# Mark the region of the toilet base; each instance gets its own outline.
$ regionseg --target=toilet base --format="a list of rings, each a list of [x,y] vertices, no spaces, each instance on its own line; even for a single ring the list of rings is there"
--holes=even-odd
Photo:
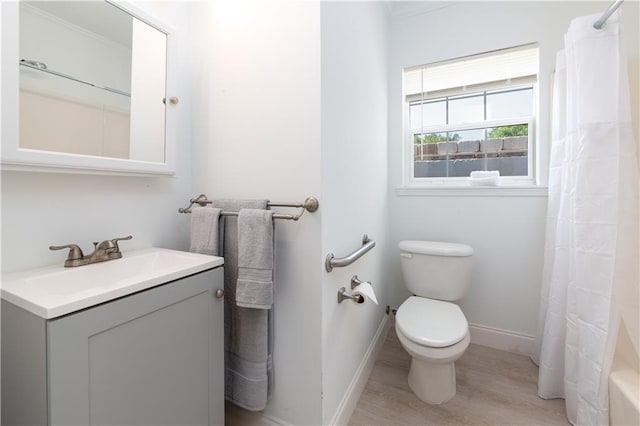
[[[430,404],[440,404],[448,401],[456,395],[456,383],[455,366],[454,362],[448,363],[435,363],[415,358],[412,358],[408,379],[409,386],[416,396],[423,401]]]
[[[470,336],[468,332],[461,341],[451,346],[440,348],[434,348],[418,345],[406,338],[398,328],[396,323],[396,333],[402,346],[412,358],[408,379],[409,386],[416,396],[423,401],[430,404],[440,404],[446,402],[455,396],[456,390],[455,362],[463,355],[470,343]]]

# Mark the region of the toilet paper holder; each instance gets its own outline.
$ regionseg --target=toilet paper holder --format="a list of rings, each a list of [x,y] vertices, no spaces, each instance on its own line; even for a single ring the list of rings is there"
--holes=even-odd
[[[363,283],[363,281],[359,279],[357,275],[354,275],[351,279],[351,289],[353,290],[359,285]]]
[[[341,287],[339,291],[338,290],[337,299],[338,303],[342,303],[344,300],[349,299],[353,301],[354,303],[361,304],[365,301],[363,296],[361,295],[352,295],[346,292],[346,288],[345,287]]]
[[[364,303],[365,299],[362,295],[352,295],[346,292],[346,288],[342,287],[338,292],[338,296],[337,297],[338,303],[342,303],[346,299],[350,299],[356,303],[360,304]],[[350,287],[353,291],[356,287],[364,282],[358,278],[355,274],[351,279]]]

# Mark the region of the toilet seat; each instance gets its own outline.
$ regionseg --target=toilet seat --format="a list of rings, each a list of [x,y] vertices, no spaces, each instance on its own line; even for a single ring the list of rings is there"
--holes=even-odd
[[[441,348],[453,345],[464,339],[468,332],[468,323],[459,306],[453,303],[415,296],[410,296],[398,309],[396,315],[396,326],[405,337],[416,344],[428,347]]]

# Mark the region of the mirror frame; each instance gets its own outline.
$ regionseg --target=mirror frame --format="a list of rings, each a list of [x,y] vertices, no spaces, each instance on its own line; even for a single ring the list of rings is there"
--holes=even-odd
[[[176,105],[167,101],[165,112],[165,163],[159,163],[47,151],[19,148],[19,141],[19,13],[19,3],[15,2],[0,2],[0,21],[2,30],[0,49],[2,69],[0,83],[1,102],[0,106],[1,170],[127,175],[151,176],[156,175],[173,175],[175,171],[175,145],[177,133]],[[166,100],[176,95],[176,52],[176,38],[174,29],[138,7],[126,2],[106,0],[109,4],[120,9],[167,35],[166,85]]]

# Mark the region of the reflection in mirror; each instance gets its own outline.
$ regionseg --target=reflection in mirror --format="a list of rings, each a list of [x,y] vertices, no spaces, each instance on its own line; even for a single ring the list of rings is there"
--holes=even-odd
[[[19,147],[25,149],[164,163],[165,157],[166,34],[109,3],[101,1],[22,1],[19,10],[20,52]]]

